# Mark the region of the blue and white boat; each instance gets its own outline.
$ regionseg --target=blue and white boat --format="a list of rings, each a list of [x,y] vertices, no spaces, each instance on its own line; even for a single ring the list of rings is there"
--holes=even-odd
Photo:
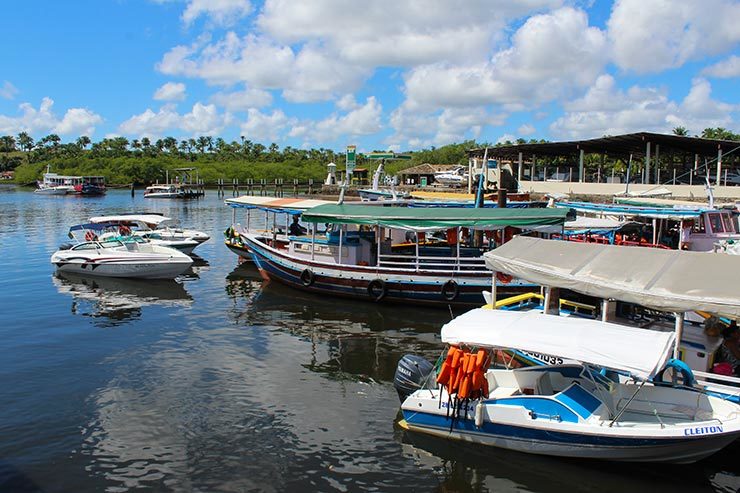
[[[690,463],[712,455],[740,436],[740,406],[721,398],[678,387],[651,385],[649,380],[665,367],[674,345],[675,333],[650,331],[586,319],[572,319],[534,312],[517,312],[479,308],[458,317],[444,326],[440,334],[443,342],[461,350],[468,348],[489,353],[497,349],[511,348],[560,356],[578,364],[531,367],[518,369],[485,369],[481,390],[462,399],[462,391],[435,383],[437,373],[429,362],[408,355],[402,359],[396,373],[396,387],[402,400],[402,427],[412,431],[523,452],[545,455],[627,461]],[[627,375],[629,380],[611,378],[611,371]]]
[[[684,363],[682,383],[702,391],[712,392],[740,405],[740,378],[710,373],[715,362],[714,355],[722,342],[718,335],[712,335],[705,330],[704,318],[698,316],[697,311],[706,317],[710,314],[726,322],[740,318],[740,297],[736,284],[736,274],[740,269],[740,258],[734,255],[544,240],[533,238],[517,237],[505,245],[484,255],[487,267],[495,273],[502,273],[543,286],[545,294],[543,306],[533,306],[522,296],[522,306],[509,305],[509,309],[528,310],[558,314],[567,319],[575,319],[579,314],[560,310],[558,300],[561,289],[602,300],[593,308],[600,311],[601,322],[611,322],[647,330],[673,332],[677,335],[673,358]],[[527,364],[545,364],[553,361],[551,357],[529,354]],[[675,369],[666,373],[676,373]]]

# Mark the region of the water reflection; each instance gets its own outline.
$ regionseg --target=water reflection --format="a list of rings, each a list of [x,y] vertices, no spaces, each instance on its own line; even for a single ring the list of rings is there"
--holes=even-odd
[[[150,305],[171,306],[189,306],[193,299],[182,284],[171,280],[142,280],[84,276],[63,272],[56,272],[52,278],[54,284],[59,292],[73,296],[71,311],[75,314],[96,319],[96,324],[103,326],[116,326],[122,323],[141,316],[142,307]]]

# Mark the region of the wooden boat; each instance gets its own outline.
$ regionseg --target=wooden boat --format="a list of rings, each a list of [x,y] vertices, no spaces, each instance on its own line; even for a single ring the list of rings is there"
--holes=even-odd
[[[273,234],[246,232],[240,237],[263,276],[297,288],[318,293],[375,301],[446,305],[480,305],[482,290],[492,285],[491,275],[485,268],[482,257],[484,252],[504,242],[513,235],[539,228],[550,227],[552,232],[561,231],[569,212],[562,209],[481,209],[459,208],[414,208],[393,206],[328,204],[304,210],[301,221],[310,225],[310,233],[299,235],[288,234],[290,215],[286,215],[285,231],[274,230]],[[512,294],[532,289],[533,285],[516,279],[499,279],[502,293]],[[286,241],[278,240],[278,234],[285,235]]]

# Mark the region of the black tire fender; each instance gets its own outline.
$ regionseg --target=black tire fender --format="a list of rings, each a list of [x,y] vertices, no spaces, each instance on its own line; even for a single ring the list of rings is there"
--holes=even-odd
[[[377,302],[382,300],[387,294],[387,287],[386,282],[381,279],[374,279],[368,284],[367,289],[368,294],[372,300]]]
[[[315,276],[313,272],[309,269],[304,269],[301,274],[300,277],[301,282],[304,286],[308,287],[312,285],[313,284],[315,280]]]
[[[451,279],[446,282],[442,285],[441,293],[443,297],[447,301],[454,301],[458,297],[459,293],[459,285],[455,280]]]

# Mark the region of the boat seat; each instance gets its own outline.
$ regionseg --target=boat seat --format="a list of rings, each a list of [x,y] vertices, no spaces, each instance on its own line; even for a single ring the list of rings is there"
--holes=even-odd
[[[488,399],[493,399],[512,396],[512,395],[516,395],[520,393],[519,388],[511,387],[497,387],[489,393]]]
[[[554,394],[549,372],[545,372],[537,379],[535,386],[535,394],[540,395],[549,396]]]

